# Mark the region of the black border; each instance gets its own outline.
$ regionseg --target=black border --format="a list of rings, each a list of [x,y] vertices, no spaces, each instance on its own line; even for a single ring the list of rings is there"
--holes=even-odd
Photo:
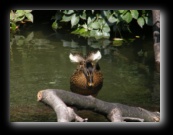
[[[168,51],[167,49],[168,41],[167,43],[168,34],[167,36],[168,26],[168,18],[171,18],[171,14],[167,7],[163,4],[170,4],[167,2],[163,3],[163,2],[159,3],[157,2],[150,3],[139,1],[131,1],[127,3],[127,0],[123,1],[119,4],[117,1],[113,2],[107,1],[94,1],[94,3],[89,1],[81,1],[81,3],[73,1],[71,4],[69,0],[64,0],[63,4],[58,2],[54,3],[52,2],[48,3],[44,3],[44,1],[40,1],[37,3],[33,3],[30,1],[23,2],[18,0],[13,2],[9,1],[11,5],[7,6],[8,1],[4,2],[4,0],[1,5],[4,13],[2,15],[2,30],[3,34],[0,36],[4,37],[2,39],[3,42],[1,48],[1,58],[3,62],[1,71],[3,72],[3,79],[2,77],[3,86],[1,98],[1,103],[3,103],[2,109],[0,114],[4,114],[0,118],[3,118],[1,122],[3,122],[1,127],[7,132],[14,131],[18,132],[27,130],[31,132],[36,130],[40,130],[44,131],[48,129],[53,130],[61,131],[61,130],[65,131],[76,130],[78,131],[87,129],[87,131],[98,130],[98,131],[107,130],[115,130],[115,132],[121,130],[125,131],[132,130],[149,129],[144,131],[152,131],[150,130],[159,131],[163,130],[166,128],[170,127],[168,123],[169,117],[167,109],[168,109],[167,105],[170,103],[167,92],[168,90],[166,83],[168,82],[167,78],[167,74],[165,69],[165,65],[167,65],[167,61],[168,57],[166,57]],[[44,123],[39,123],[41,122],[35,123],[36,122],[24,123],[20,122],[16,123],[10,123],[9,120],[9,87],[10,83],[9,76],[9,65],[10,67],[9,58],[9,14],[11,9],[24,9],[41,10],[70,9],[100,9],[98,10],[105,9],[146,9],[150,10],[155,9],[161,10],[161,69],[161,100],[163,101],[161,104],[161,121],[158,123],[96,123],[98,122],[92,123],[48,123],[50,122]]]

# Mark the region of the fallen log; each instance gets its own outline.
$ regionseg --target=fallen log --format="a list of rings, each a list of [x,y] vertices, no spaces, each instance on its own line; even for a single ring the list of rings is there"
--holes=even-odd
[[[87,121],[87,118],[82,118],[76,114],[72,106],[78,108],[87,110],[91,110],[95,112],[99,113],[107,117],[108,120],[112,122],[125,122],[129,121],[148,122],[159,122],[160,120],[160,113],[158,112],[151,112],[142,108],[129,106],[123,104],[106,102],[91,96],[85,96],[74,93],[69,91],[57,89],[46,89],[44,90],[40,90],[37,94],[37,101],[44,103],[48,105],[53,108],[53,109],[56,113],[58,122],[69,122],[74,121],[83,122]]]

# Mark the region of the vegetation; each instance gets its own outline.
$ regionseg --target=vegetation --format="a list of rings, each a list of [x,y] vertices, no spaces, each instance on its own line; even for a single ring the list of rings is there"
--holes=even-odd
[[[152,21],[151,12],[151,10],[58,10],[54,17],[53,18],[51,18],[55,20],[52,25],[52,29],[56,30],[61,28],[61,23],[63,22],[65,23],[70,22],[72,31],[71,33],[80,35],[84,37],[95,37],[96,39],[105,38],[109,38],[111,32],[115,32],[114,33],[118,31],[122,39],[121,31],[125,30],[131,32],[129,27],[133,19],[136,20],[137,23],[142,29],[145,24],[150,25]]]
[[[132,21],[135,21],[137,26],[138,24],[142,29],[144,25],[150,25],[152,21],[151,12],[151,10],[57,10],[56,14],[51,18],[49,18],[55,21],[52,24],[53,31],[54,30],[61,29],[64,24],[68,24],[71,25],[71,32],[72,34],[76,34],[85,37],[93,37],[97,39],[105,38],[109,38],[112,32],[113,33],[119,33],[121,39],[122,37],[123,39],[122,31],[130,32],[131,34],[130,26],[132,23]],[[33,22],[33,17],[32,10],[11,10],[10,15],[10,32],[16,32],[19,28],[21,23],[22,24],[28,22]]]
[[[33,22],[33,15],[31,14],[32,10],[11,10],[10,15],[10,32],[15,32],[19,29],[19,25],[22,23],[25,23],[29,21],[29,22]]]

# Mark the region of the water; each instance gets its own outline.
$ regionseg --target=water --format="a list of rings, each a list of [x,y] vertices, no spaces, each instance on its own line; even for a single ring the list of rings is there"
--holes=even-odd
[[[49,107],[37,101],[37,91],[49,88],[52,89],[60,89],[69,90],[69,78],[77,66],[69,61],[69,52],[80,52],[84,54],[93,50],[100,50],[102,54],[102,58],[99,62],[104,78],[104,85],[97,97],[102,100],[110,102],[117,102],[133,106],[139,106],[152,111],[160,111],[160,86],[158,78],[160,74],[156,78],[155,76],[154,63],[153,58],[152,45],[151,41],[134,42],[123,46],[114,46],[109,40],[95,41],[77,37],[69,34],[59,34],[61,33],[46,34],[42,31],[34,30],[36,31],[26,32],[20,34],[11,40],[10,55],[10,122],[56,122],[56,116],[54,111]],[[89,111],[79,111],[80,116],[88,117],[90,122],[104,122],[108,120],[103,116]]]

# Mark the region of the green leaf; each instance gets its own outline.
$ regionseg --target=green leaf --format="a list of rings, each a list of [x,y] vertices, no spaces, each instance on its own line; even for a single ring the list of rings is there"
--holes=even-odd
[[[26,13],[26,15],[27,19],[33,23],[33,15],[30,13]]]
[[[109,38],[110,37],[110,33],[106,32],[103,32],[103,37],[105,38]]]
[[[125,11],[123,10],[117,10],[121,13],[123,13]]]
[[[107,25],[105,25],[102,30],[104,32],[110,32],[110,27]]]
[[[117,22],[117,18],[115,18],[112,14],[108,19],[108,20],[110,23],[114,23]]]
[[[13,31],[17,30],[16,29],[16,24],[12,22],[10,22],[10,29]]]
[[[144,23],[144,19],[145,18],[141,17],[137,19],[137,22],[141,28],[142,28],[145,22]]]
[[[100,28],[100,24],[96,21],[96,22],[91,23],[89,26],[94,29],[99,29]]]
[[[24,10],[17,10],[16,13],[16,17],[21,17],[25,15],[25,14]]]
[[[79,28],[71,32],[73,34],[82,34],[88,31],[84,28]]]
[[[69,14],[67,15],[74,13],[74,10],[65,10],[67,11],[66,14]]]
[[[90,17],[88,17],[87,22],[87,24],[90,24],[91,20],[92,21]]]
[[[52,23],[52,28],[56,30],[58,28],[58,24],[56,20]]]
[[[103,12],[104,16],[109,17],[111,14],[110,10],[104,10]]]
[[[14,21],[15,17],[15,15],[13,11],[11,9],[10,16],[10,21]]]
[[[16,18],[15,19],[14,21],[16,22],[24,20],[25,16]]]
[[[132,20],[132,16],[128,11],[125,15],[121,15],[122,19],[126,21],[128,23],[130,23]]]
[[[80,19],[81,18],[85,20],[86,20],[86,13],[84,11],[82,15],[80,15]]]
[[[24,10],[25,13],[31,13],[33,11],[31,10]]]
[[[71,17],[73,16],[67,16],[65,15],[63,16],[61,21],[63,22],[67,22],[71,21]]]
[[[88,28],[87,24],[83,24],[82,27],[86,29],[88,29]]]
[[[71,25],[72,27],[76,25],[79,21],[79,16],[76,16],[76,14],[73,14],[71,20]]]
[[[134,19],[137,19],[139,15],[138,11],[136,10],[130,10],[131,14]]]
[[[90,30],[90,35],[91,37],[95,37],[102,36],[102,32],[101,32],[98,30],[92,30],[91,32]]]

